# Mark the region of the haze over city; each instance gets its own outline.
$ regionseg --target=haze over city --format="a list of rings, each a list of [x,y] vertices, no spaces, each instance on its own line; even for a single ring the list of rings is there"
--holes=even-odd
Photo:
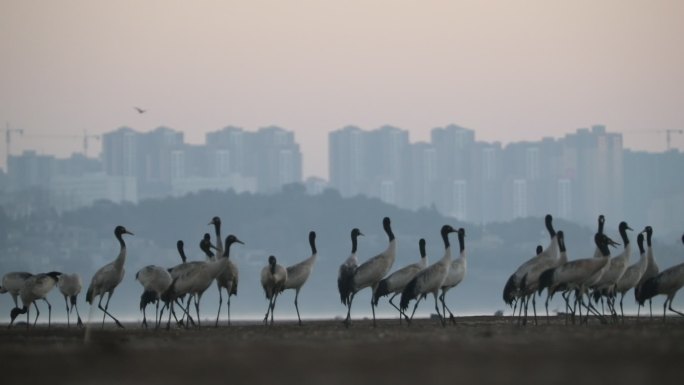
[[[683,31],[684,3],[673,1],[576,1],[568,4],[543,1],[448,2],[380,1],[323,2],[317,1],[192,2],[147,1],[93,2],[85,1],[43,2],[7,0],[0,3],[0,50],[3,54],[0,75],[0,121],[3,127],[24,129],[24,135],[12,137],[12,154],[33,148],[43,153],[65,156],[82,148],[82,133],[101,134],[125,125],[146,132],[163,125],[184,132],[188,143],[203,143],[205,134],[231,124],[251,131],[274,124],[295,132],[303,150],[303,175],[328,177],[327,134],[350,124],[373,130],[387,123],[410,131],[411,142],[428,140],[432,128],[453,123],[475,130],[478,140],[510,142],[562,136],[577,129],[599,123],[624,134],[624,148],[662,152],[665,148],[665,133],[645,133],[650,130],[681,129],[684,113],[679,105],[684,95],[684,49],[679,41]],[[682,149],[684,137],[673,134],[672,146]],[[100,143],[93,139],[90,155],[98,154]],[[148,110],[142,115],[134,106]]]

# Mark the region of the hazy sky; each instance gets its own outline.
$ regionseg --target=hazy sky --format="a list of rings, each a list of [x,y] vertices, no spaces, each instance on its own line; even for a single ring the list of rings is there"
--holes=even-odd
[[[625,146],[662,152],[665,146],[665,135],[629,132],[684,127],[684,1],[647,0],[411,1],[299,1],[265,0],[235,1],[66,1],[0,0],[0,124],[26,129],[24,137],[14,140],[13,154],[27,147],[62,156],[81,150],[83,130],[99,134],[126,125],[145,132],[162,124],[185,132],[186,142],[203,143],[205,133],[233,124],[252,131],[272,123],[294,131],[304,154],[304,175],[327,176],[327,134],[351,123],[370,130],[389,123],[411,131],[411,141],[428,140],[431,128],[454,123],[476,130],[477,139],[513,141],[561,135],[597,123],[606,124],[609,130],[625,132]],[[675,135],[672,143],[684,149],[684,135]],[[136,114],[133,105],[149,109],[145,115]],[[89,153],[99,153],[99,142]],[[4,138],[0,154],[5,155]]]

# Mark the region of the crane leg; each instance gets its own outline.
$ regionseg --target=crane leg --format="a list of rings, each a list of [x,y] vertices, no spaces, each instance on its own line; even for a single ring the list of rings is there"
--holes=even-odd
[[[145,305],[142,310],[143,314],[143,317],[142,326],[146,328],[148,327],[146,319],[146,309],[147,305]]]
[[[351,317],[350,315],[352,303],[355,296],[356,292],[353,292],[349,298],[347,302],[348,311],[347,314],[346,318],[344,322],[348,328],[351,322]]]
[[[195,295],[195,304],[197,319],[197,324],[198,328],[201,328],[201,322],[200,318],[199,309],[202,293],[199,293]]]
[[[402,321],[402,317],[406,317],[405,316],[402,310],[394,304],[392,300],[400,293],[395,293],[390,297],[389,302],[399,313],[399,322],[401,326]]]
[[[441,325],[445,328],[446,324],[444,317],[440,314],[439,310],[438,297],[437,293],[433,293],[435,304],[435,309],[439,317]]]
[[[666,311],[667,305],[669,298],[666,298],[666,299],[663,304],[663,322],[667,321],[666,320]]]
[[[230,311],[231,303],[231,295],[229,290],[228,294],[227,305],[228,327],[229,326],[231,326],[231,315]]]
[[[219,295],[219,305],[216,319],[215,326],[216,327],[218,327],[219,322],[219,318],[222,304],[222,287],[217,284]],[[230,295],[230,290],[228,293],[229,297]]]
[[[302,326],[302,324],[298,307],[298,296],[299,290],[296,290],[295,298],[294,302],[296,310],[298,317],[298,322],[299,326]]]
[[[34,301],[33,303],[34,307],[36,310],[36,315],[34,320],[33,327],[35,328],[37,321],[37,320],[39,316],[39,308],[37,307],[37,303]],[[28,310],[27,313],[27,330],[29,326],[28,321]]]
[[[267,306],[267,310],[265,314],[264,321],[263,321],[266,326],[268,322],[268,318],[269,314],[271,311],[273,299],[273,294],[270,299],[269,297],[269,302]]]
[[[625,292],[621,293],[620,304],[621,313],[622,323],[624,324],[625,319],[624,318],[623,303],[624,293]]]
[[[277,292],[274,296],[272,305],[271,310],[271,320],[270,325],[272,326],[274,322],[274,311],[278,295],[278,293]]]
[[[74,307],[76,309],[77,317],[77,326],[79,327],[83,327],[83,323],[78,309],[77,304],[73,304],[71,308],[73,311]],[[75,299],[74,302],[76,302]]]
[[[450,315],[450,322],[455,325],[456,321],[455,317],[451,311],[445,303],[445,296],[446,292],[442,292],[441,296],[440,294],[440,298],[442,305],[442,313],[444,317],[446,317],[446,313],[447,311]]]
[[[531,294],[532,296],[533,310],[534,314],[534,320],[536,326],[538,324],[537,320],[536,305],[536,295],[534,292]]]
[[[104,295],[100,296],[100,300],[98,304],[98,306],[104,313],[103,317],[102,328],[104,327],[104,320],[107,315],[115,321],[116,325],[120,327],[121,328],[123,328],[123,325],[112,315],[108,312],[108,308],[109,302],[114,291],[110,291],[108,294],[107,300],[104,308],[102,308],[101,303],[104,296]]]
[[[672,307],[672,303],[673,299],[672,297],[669,302],[669,310],[681,316],[684,316],[684,313],[681,312],[676,310]]]
[[[654,319],[653,318],[652,307],[652,299],[649,299],[649,304],[650,316],[650,320]]]
[[[371,296],[371,304],[373,320],[373,327],[376,327],[376,320],[375,311],[375,307],[373,299],[373,296]]]
[[[67,318],[67,323],[69,329],[70,327],[70,318],[69,305],[67,295],[64,295],[65,302],[66,306]]]
[[[409,326],[410,326],[410,322],[412,321],[419,303],[421,299],[420,295],[416,300],[416,302],[410,318],[408,321]]]

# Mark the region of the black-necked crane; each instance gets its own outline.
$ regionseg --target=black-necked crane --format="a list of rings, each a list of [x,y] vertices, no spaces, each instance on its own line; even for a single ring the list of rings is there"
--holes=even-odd
[[[143,318],[142,325],[147,328],[146,311],[147,304],[155,303],[155,328],[159,327],[162,315],[159,312],[159,304],[161,295],[168,289],[172,282],[172,277],[168,270],[163,267],[155,265],[148,265],[139,270],[136,274],[135,278],[143,287],[143,292],[140,299],[140,309],[143,313]]]
[[[231,308],[231,296],[236,296],[237,294],[239,277],[239,270],[237,266],[233,261],[228,259],[226,268],[217,276],[216,281],[217,287],[219,294],[219,304],[215,323],[215,327],[218,327],[223,298],[222,293],[223,289],[225,289],[227,294],[227,309],[228,325],[231,326],[230,306]],[[216,239],[221,239],[220,231],[221,229],[221,219],[216,215],[209,224],[215,226]],[[216,248],[218,256],[223,253],[223,247],[219,243]]]
[[[599,215],[598,218],[598,223],[597,234],[604,234],[605,220],[605,219],[604,215]],[[602,253],[598,246],[597,248],[596,246],[595,251],[593,257],[598,258],[602,257]]]
[[[120,249],[118,256],[113,262],[109,263],[98,269],[92,278],[91,282],[86,294],[86,301],[92,305],[95,298],[99,296],[98,308],[103,311],[102,329],[104,326],[105,316],[108,316],[114,320],[117,326],[123,328],[123,325],[112,315],[108,311],[109,302],[114,291],[122,280],[125,272],[124,265],[126,258],[127,251],[123,236],[125,234],[134,235],[124,227],[119,225],[114,230],[115,237],[119,241]],[[102,300],[107,293],[107,299],[104,309],[102,306]]]
[[[546,258],[538,260],[527,272],[522,279],[519,290],[519,297],[522,299],[521,306],[524,304],[525,317],[522,324],[526,324],[529,300],[531,296],[532,299],[535,325],[537,322],[535,293],[539,288],[539,279],[542,274],[549,269],[553,269],[567,262],[567,255],[564,240],[564,234],[561,230],[556,233],[557,243],[559,247],[559,258]],[[548,320],[548,306],[547,309],[547,322]]]
[[[645,300],[641,294],[641,289],[646,280],[656,276],[659,272],[659,268],[654,257],[651,237],[652,239],[653,230],[651,226],[646,226],[645,230],[646,234],[647,250],[646,248],[647,260],[647,265],[646,269],[634,291],[635,299],[638,304],[638,318],[640,315],[640,308],[645,304]],[[653,316],[652,309],[652,298],[648,298],[649,304],[650,316],[651,320]]]
[[[384,251],[368,260],[356,268],[353,276],[351,280],[351,293],[348,300],[347,306],[348,310],[345,323],[348,327],[351,322],[351,317],[350,313],[354,297],[361,290],[367,287],[371,287],[372,291],[371,296],[371,305],[373,316],[373,326],[376,327],[375,310],[375,306],[373,300],[375,292],[379,283],[391,268],[394,262],[396,255],[396,240],[393,232],[391,228],[390,218],[386,217],[383,220],[383,228],[388,238],[388,246]]]
[[[70,326],[70,314],[75,308],[77,315],[77,326],[83,326],[82,321],[77,306],[77,297],[80,293],[82,289],[82,282],[79,274],[75,273],[71,274],[62,273],[59,277],[57,285],[62,295],[64,296],[66,307],[68,326]]]
[[[26,272],[11,272],[4,275],[2,279],[2,284],[0,287],[0,294],[8,293],[9,292],[14,302],[15,307],[19,307],[18,300],[19,294],[21,289],[24,285],[24,283],[27,279],[33,275],[33,274]]]
[[[619,225],[619,232],[622,239],[624,249],[621,253],[610,259],[608,268],[596,283],[592,287],[594,300],[598,301],[600,298],[603,302],[602,296],[606,296],[609,309],[614,319],[617,319],[617,314],[614,308],[615,288],[617,283],[627,269],[631,253],[630,241],[626,230],[632,230],[626,222],[622,221]]]
[[[296,264],[287,267],[287,279],[285,283],[284,290],[293,289],[295,290],[295,297],[294,302],[298,318],[299,325],[301,326],[302,324],[298,307],[298,295],[302,287],[306,282],[312,271],[317,258],[317,252],[315,240],[316,240],[316,234],[314,231],[310,231],[308,237],[309,243],[311,250],[311,256]]]
[[[406,316],[399,307],[394,304],[392,300],[401,293],[407,284],[422,270],[427,266],[426,242],[422,237],[419,241],[419,249],[420,257],[419,261],[404,267],[394,272],[387,277],[381,280],[374,294],[374,300],[375,306],[377,306],[379,298],[391,294],[393,295],[389,298],[389,302],[399,313],[399,320],[401,324],[401,318]]]
[[[608,245],[614,243],[609,237],[597,232],[594,236],[594,242],[600,254],[604,258],[597,258],[593,256],[589,258],[579,259],[563,263],[553,268],[544,271],[539,277],[538,291],[539,295],[544,289],[548,289],[545,303],[547,318],[548,320],[549,306],[549,301],[557,291],[562,291],[566,310],[570,308],[569,300],[570,292],[574,290],[580,290],[580,287],[593,277],[608,265],[610,250],[607,249]],[[565,240],[559,237],[559,245],[561,249],[561,254],[566,253],[565,258],[567,261],[567,251],[565,247]],[[577,304],[578,295],[576,295],[575,301],[575,308]],[[606,251],[605,256],[603,251]]]
[[[29,308],[32,303],[36,311],[36,315],[33,326],[35,326],[40,313],[35,301],[42,300],[48,305],[49,316],[48,321],[48,327],[50,327],[51,321],[51,305],[46,298],[47,294],[52,290],[57,283],[58,278],[61,273],[57,272],[51,272],[33,275],[25,280],[19,294],[21,298],[23,306],[22,308],[16,307],[11,310],[11,321],[9,327],[11,327],[16,317],[20,314],[26,314],[27,318],[26,327],[29,328]]]
[[[455,318],[453,314],[446,304],[445,299],[446,293],[452,288],[460,284],[463,280],[467,271],[467,262],[465,248],[465,242],[464,237],[466,236],[459,231],[458,241],[459,239],[459,257],[453,260],[448,273],[442,285],[439,298],[442,304],[442,313],[445,318],[446,316],[445,311],[448,311],[450,315],[450,321],[455,324]]]
[[[400,303],[400,309],[405,313],[411,300],[416,299],[413,311],[410,318],[408,320],[409,324],[413,317],[421,299],[425,298],[427,294],[432,293],[435,301],[435,309],[440,319],[441,324],[445,327],[445,322],[444,317],[439,313],[438,298],[438,294],[449,271],[452,260],[451,248],[448,237],[449,233],[458,232],[459,239],[465,235],[464,229],[455,230],[451,225],[443,225],[440,232],[444,244],[445,250],[443,257],[436,262],[422,270],[408,283],[402,292]]]
[[[287,274],[287,269],[277,263],[275,256],[271,255],[268,259],[268,265],[262,269],[260,281],[266,297],[269,301],[266,313],[264,319],[264,324],[268,324],[268,316],[271,315],[271,326],[274,321],[274,317],[273,313],[278,295],[283,291],[288,277]]]
[[[222,256],[218,256],[212,260],[189,263],[191,267],[174,279],[168,290],[163,295],[166,302],[170,303],[172,311],[175,299],[185,294],[189,295],[185,308],[185,313],[189,316],[189,310],[190,301],[194,298],[197,320],[197,326],[201,327],[199,307],[202,295],[220,273],[226,268],[227,262],[230,256],[230,246],[235,243],[245,244],[232,234],[225,239],[225,248]],[[167,329],[170,329],[170,313],[167,324]]]
[[[520,297],[520,285],[526,274],[538,264],[542,263],[546,260],[553,260],[557,259],[558,249],[558,244],[555,230],[554,230],[552,221],[553,219],[551,215],[545,215],[545,226],[549,234],[550,240],[549,244],[540,254],[536,255],[525,262],[520,266],[516,270],[510,277],[506,283],[503,292],[503,298],[505,303],[512,306],[513,303],[516,298]],[[521,298],[520,305],[521,307],[520,311],[522,312],[522,307],[523,303]]]
[[[211,243],[211,236],[206,232],[199,244],[200,249],[202,250],[206,257],[205,261],[195,261],[187,262],[187,257],[184,251],[184,243],[181,239],[177,241],[177,250],[181,258],[182,263],[167,269],[173,280],[194,268],[199,264],[214,260],[214,254],[210,249],[215,248]],[[170,308],[171,315],[173,315],[178,324],[182,324],[182,319],[186,316],[188,317],[188,321],[194,325],[194,321],[190,315],[188,309],[185,308],[182,303],[185,294],[173,295],[173,302],[183,310],[183,315],[180,322],[176,316],[174,307],[170,305],[172,293],[167,291],[162,293],[160,297],[165,304],[163,309],[167,307]]]
[[[684,284],[684,262],[664,270],[654,277],[647,280],[642,287],[642,294],[644,299],[649,299],[657,295],[667,295],[663,305],[663,321],[666,321],[666,311],[669,310],[683,317],[684,313],[676,310],[672,307],[672,302],[676,294]],[[684,244],[684,235],[682,235],[681,239]]]
[[[358,236],[364,236],[358,228],[352,228],[351,235],[352,246],[351,253],[342,265],[340,265],[338,275],[338,289],[341,301],[343,305],[347,306],[352,292],[352,287],[354,272],[358,266],[357,251],[357,240]]]
[[[627,268],[622,276],[618,281],[615,288],[615,292],[620,294],[620,305],[622,320],[624,324],[624,318],[623,301],[625,293],[636,286],[644,273],[648,264],[648,261],[645,249],[643,244],[644,240],[643,232],[638,234],[637,239],[637,243],[640,253],[640,257],[637,262]]]
[[[514,297],[516,298],[513,298],[511,306],[512,306],[513,310],[512,314],[515,315],[518,303],[520,298],[518,297]],[[537,255],[537,256],[543,252],[543,246],[541,245],[537,245],[535,251],[535,255]]]

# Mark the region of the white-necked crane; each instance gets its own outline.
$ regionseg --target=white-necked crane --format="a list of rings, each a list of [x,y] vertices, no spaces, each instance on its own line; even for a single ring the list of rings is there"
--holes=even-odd
[[[393,295],[389,298],[389,302],[399,313],[399,320],[401,324],[401,318],[406,316],[399,307],[395,305],[392,301],[395,297],[401,293],[406,285],[422,270],[427,266],[426,242],[422,237],[419,241],[419,248],[420,258],[418,262],[406,266],[394,272],[387,277],[381,280],[374,294],[374,300],[375,306],[377,306],[379,298],[391,294]]]
[[[64,296],[66,307],[68,326],[70,326],[70,314],[75,308],[77,315],[77,326],[83,326],[82,321],[77,306],[77,297],[82,289],[82,282],[79,274],[75,273],[71,274],[62,273],[59,277],[57,285],[62,295]]]
[[[263,268],[261,272],[261,285],[264,290],[266,298],[269,302],[264,319],[264,324],[268,324],[268,316],[271,315],[271,325],[273,325],[274,320],[274,316],[273,314],[277,298],[277,297],[284,289],[287,278],[287,270],[282,265],[278,264],[275,256],[271,255],[268,259],[268,265]]]
[[[644,299],[649,299],[657,295],[667,295],[663,305],[663,321],[666,321],[666,311],[669,310],[683,317],[684,313],[676,310],[672,307],[672,302],[676,294],[681,287],[684,286],[684,262],[664,270],[654,277],[647,280],[642,287],[642,294]],[[684,244],[684,234],[681,239]]]
[[[126,246],[122,236],[125,234],[134,235],[124,227],[119,225],[114,230],[115,237],[119,241],[120,249],[118,256],[113,262],[109,263],[98,269],[92,278],[91,282],[86,294],[86,301],[92,305],[95,298],[99,296],[98,308],[103,311],[102,329],[104,326],[105,316],[108,316],[114,320],[117,326],[123,328],[123,325],[112,315],[108,311],[109,302],[114,291],[122,280],[125,272],[124,265],[127,253]],[[105,294],[107,294],[107,299],[104,309],[101,303]]]
[[[20,314],[27,314],[26,328],[29,328],[29,308],[32,303],[36,311],[36,315],[33,326],[35,326],[40,313],[35,301],[40,299],[47,303],[49,312],[48,327],[50,327],[51,321],[51,305],[46,298],[47,294],[53,289],[57,282],[60,272],[51,272],[33,275],[25,280],[19,294],[21,298],[23,306],[22,308],[16,307],[11,310],[11,321],[9,327],[11,327],[16,317]]]
[[[347,306],[352,292],[353,277],[355,271],[358,266],[357,251],[357,240],[358,236],[364,236],[358,228],[353,228],[351,232],[352,250],[349,256],[341,266],[340,264],[338,275],[338,289],[341,301],[343,305]]]
[[[310,231],[308,237],[309,243],[311,250],[311,256],[296,264],[287,267],[287,279],[285,283],[284,290],[293,289],[295,290],[295,297],[294,302],[298,318],[299,325],[301,326],[302,324],[298,307],[298,295],[302,287],[306,282],[312,271],[317,258],[317,251],[315,242],[316,238],[316,234],[314,231]]]
[[[402,292],[400,303],[400,309],[405,313],[411,300],[416,299],[413,311],[408,321],[410,323],[421,299],[425,298],[427,294],[432,293],[435,301],[435,309],[439,317],[442,326],[446,326],[444,318],[439,312],[438,299],[438,294],[449,271],[452,260],[451,249],[448,235],[454,232],[458,232],[459,238],[464,237],[465,233],[464,229],[455,230],[451,225],[444,225],[441,229],[440,233],[444,243],[445,251],[443,257],[438,261],[420,271],[406,286]]]
[[[373,302],[373,297],[379,283],[391,268],[394,262],[396,255],[396,240],[393,232],[391,228],[390,218],[386,217],[383,220],[383,228],[388,238],[388,246],[384,251],[368,260],[356,268],[353,276],[351,280],[351,293],[349,297],[347,306],[348,310],[345,323],[348,327],[351,322],[351,317],[350,313],[354,297],[362,289],[368,287],[372,287],[371,300],[371,305],[373,316],[373,326],[376,326],[375,311],[375,306]]]

